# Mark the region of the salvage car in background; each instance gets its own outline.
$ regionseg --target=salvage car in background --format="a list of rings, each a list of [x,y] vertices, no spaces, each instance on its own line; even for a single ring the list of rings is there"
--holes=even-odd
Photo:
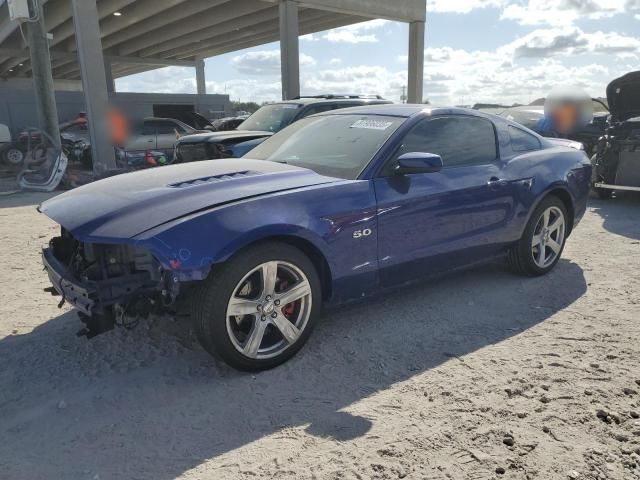
[[[252,150],[252,157],[175,165],[99,181],[48,200],[38,208],[62,226],[62,231],[43,252],[43,260],[54,290],[81,312],[86,324],[97,329],[136,320],[154,308],[171,306],[181,298],[188,298],[198,337],[204,348],[239,369],[256,370],[274,367],[294,355],[305,343],[318,319],[322,304],[342,304],[432,275],[505,256],[514,270],[528,276],[548,273],[559,261],[566,240],[585,212],[591,177],[591,163],[582,150],[561,146],[503,118],[459,108],[426,108],[422,105],[378,105],[336,111],[301,119]]]
[[[3,146],[0,152],[2,160],[5,164],[13,167],[20,168],[29,149],[42,142],[41,133],[38,129],[28,128],[19,132],[16,140]],[[87,120],[85,112],[81,112],[73,119],[59,124],[59,128],[63,149],[67,155],[73,149],[76,142],[84,141],[88,146],[89,140],[89,134],[87,126]]]
[[[162,118],[148,117],[143,120],[142,126],[136,130],[122,147],[125,151],[129,152],[153,150],[162,152],[169,157],[173,157],[173,153],[174,147],[179,137],[192,135],[207,132],[203,130],[198,130],[178,120],[170,118]]]
[[[243,156],[270,136],[294,122],[314,114],[344,108],[370,104],[384,104],[393,103],[376,95],[344,95],[326,94],[317,96],[303,97],[294,100],[275,103],[263,106],[233,130],[224,132],[199,135],[182,139],[176,144],[175,157],[175,162],[186,162]]]
[[[547,133],[540,130],[539,126],[541,121],[545,115],[543,106],[520,106],[518,107],[512,107],[496,112],[496,114],[518,123],[546,137]],[[582,143],[586,152],[590,155],[594,153],[599,139],[604,133],[608,112],[597,112],[588,124],[569,137],[569,139]]]
[[[622,191],[640,191],[640,71],[632,72],[612,81],[607,87],[607,99],[611,114],[607,124],[606,133],[598,143],[596,153],[592,160],[594,165],[593,180],[593,187],[596,193],[603,199],[609,198],[615,190]]]

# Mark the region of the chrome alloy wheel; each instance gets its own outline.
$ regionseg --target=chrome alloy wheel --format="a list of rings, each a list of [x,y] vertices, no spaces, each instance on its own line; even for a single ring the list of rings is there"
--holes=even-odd
[[[546,209],[537,221],[534,231],[531,244],[534,263],[540,268],[546,268],[556,260],[562,249],[566,231],[564,213],[558,208],[553,206]]]
[[[236,349],[244,356],[254,359],[267,359],[279,355],[298,339],[307,325],[311,313],[312,301],[312,293],[309,281],[303,272],[293,264],[281,261],[269,261],[258,266],[248,273],[235,287],[227,305],[226,316],[226,327],[229,338]]]

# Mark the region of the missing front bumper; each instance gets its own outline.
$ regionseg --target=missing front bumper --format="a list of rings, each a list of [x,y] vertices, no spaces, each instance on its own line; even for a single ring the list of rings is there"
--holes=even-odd
[[[54,247],[44,248],[42,253],[43,263],[55,291],[61,295],[63,299],[81,312],[89,316],[100,315],[108,313],[108,308],[118,304],[126,306],[140,296],[151,297],[162,291],[160,283],[150,279],[149,271],[137,271],[100,279],[79,278],[69,267],[54,254]],[[103,272],[105,277],[108,274]]]
[[[62,297],[65,300],[80,311],[88,315],[92,315],[96,303],[94,299],[97,292],[91,286],[82,284],[69,273],[66,266],[56,259],[51,248],[44,248],[42,254],[43,263],[53,287]]]

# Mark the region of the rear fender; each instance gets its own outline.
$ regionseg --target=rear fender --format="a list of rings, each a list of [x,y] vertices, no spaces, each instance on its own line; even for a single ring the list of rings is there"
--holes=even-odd
[[[538,194],[535,201],[532,205],[521,228],[520,237],[524,234],[524,231],[538,206],[548,195],[553,194],[559,197],[566,204],[570,220],[567,235],[569,235],[584,213],[584,209],[580,209],[574,193],[571,190],[566,182],[559,181],[550,185],[543,191]]]

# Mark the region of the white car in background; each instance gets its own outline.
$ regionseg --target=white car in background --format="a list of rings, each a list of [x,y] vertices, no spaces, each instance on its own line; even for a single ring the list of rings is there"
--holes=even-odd
[[[18,165],[22,163],[24,156],[23,152],[16,146],[12,144],[12,139],[10,131],[7,125],[3,124],[0,124],[0,159],[5,163],[11,165]]]

